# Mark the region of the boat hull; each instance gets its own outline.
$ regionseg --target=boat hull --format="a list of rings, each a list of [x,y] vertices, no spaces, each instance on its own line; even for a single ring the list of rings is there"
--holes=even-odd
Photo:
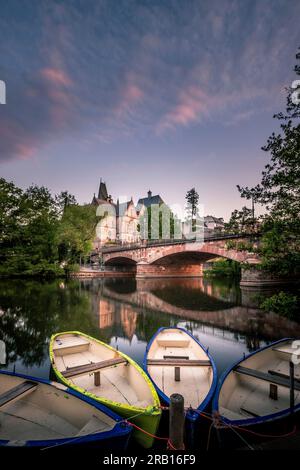
[[[298,364],[290,366],[293,361],[293,355],[296,351],[292,345],[292,339],[285,338],[253,352],[236,363],[223,374],[213,400],[213,413],[217,416],[219,425],[214,431],[214,439],[220,447],[247,447],[247,443],[257,445],[265,441],[273,440],[279,437],[293,433],[295,420],[299,415],[300,408],[299,395],[299,386],[300,370]],[[294,392],[295,402],[292,409],[290,399],[291,395],[289,371],[290,367],[294,368],[296,388]]]
[[[78,448],[78,447],[91,448],[95,447],[99,450],[106,450],[108,447],[117,451],[123,451],[127,449],[132,430],[131,426],[124,422],[120,417],[104,406],[100,404],[96,404],[90,400],[82,396],[66,387],[63,387],[59,384],[43,379],[33,377],[22,374],[17,374],[7,371],[0,371],[0,381],[10,377],[13,378],[23,379],[30,382],[44,387],[46,391],[46,397],[55,394],[56,398],[60,396],[64,400],[70,397],[74,402],[76,408],[80,407],[81,402],[89,406],[91,414],[97,413],[98,410],[116,421],[114,427],[110,430],[102,432],[96,432],[80,436],[66,437],[62,438],[40,439],[32,439],[32,437],[28,439],[9,439],[1,437],[1,431],[4,427],[0,426],[0,447],[9,449],[18,447],[27,448],[42,449],[59,447]],[[74,413],[77,411],[74,407]]]
[[[199,448],[201,437],[205,428],[206,421],[205,418],[201,417],[201,413],[210,411],[211,407],[211,402],[217,383],[217,373],[215,363],[209,353],[197,339],[187,331],[182,328],[177,328],[161,328],[156,332],[148,343],[144,358],[143,365],[145,372],[149,375],[155,386],[162,403],[168,406],[170,405],[170,399],[157,384],[149,371],[148,364],[149,354],[150,348],[161,332],[165,332],[168,330],[181,331],[185,333],[201,351],[201,354],[205,356],[209,360],[212,373],[212,377],[211,384],[207,391],[207,393],[201,403],[197,403],[197,405],[186,412],[185,429],[186,443],[189,448]],[[174,393],[181,393],[181,391],[174,389]],[[186,401],[186,406],[189,406]],[[184,390],[182,394],[184,395]]]
[[[158,396],[152,383],[144,372],[131,358],[108,345],[102,342],[80,332],[66,332],[53,335],[50,342],[50,357],[53,370],[58,380],[79,393],[95,401],[103,404],[130,422],[134,426],[133,436],[138,443],[145,448],[149,448],[153,445],[155,436],[159,426],[161,415],[161,410]],[[122,357],[134,367],[147,383],[152,397],[153,404],[144,408],[143,407],[133,406],[114,401],[89,392],[81,387],[74,385],[70,380],[66,379],[58,369],[55,364],[53,346],[55,340],[59,337],[72,334],[79,335],[103,346],[116,353]],[[99,393],[102,391],[99,388]]]

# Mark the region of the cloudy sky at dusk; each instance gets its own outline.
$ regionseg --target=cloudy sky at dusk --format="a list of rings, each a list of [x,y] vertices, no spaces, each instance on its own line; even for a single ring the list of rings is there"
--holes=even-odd
[[[196,187],[205,206],[205,213],[228,217],[231,210],[243,204],[236,189],[236,184],[249,185],[257,183],[266,158],[260,148],[277,125],[271,115],[283,108],[285,101],[284,87],[289,86],[295,77],[293,71],[296,51],[300,44],[300,2],[296,0],[147,0],[76,0],[70,1],[0,0],[0,79],[5,81],[7,89],[7,105],[0,105],[0,174],[23,188],[33,183],[47,186],[55,193],[67,188],[81,202],[90,201],[101,176],[107,183],[108,189],[114,198],[120,195],[143,197],[149,188],[170,203],[182,203],[186,190]]]

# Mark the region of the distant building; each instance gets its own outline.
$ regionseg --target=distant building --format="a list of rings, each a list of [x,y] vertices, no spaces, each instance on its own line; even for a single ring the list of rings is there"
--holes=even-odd
[[[140,224],[140,237],[144,240],[149,238],[149,231],[150,227],[148,227],[148,217],[146,211],[150,208],[154,206],[160,207],[164,205],[165,210],[166,208],[165,203],[159,194],[153,196],[150,189],[147,194],[147,197],[141,198],[138,201],[136,208],[137,213],[139,217]],[[158,226],[156,229],[151,226],[151,232],[154,237],[154,232],[158,238],[159,236],[159,223],[157,220]],[[155,223],[152,219],[150,223]]]
[[[92,202],[93,205],[98,206],[98,213],[100,220],[96,229],[96,237],[94,241],[94,248],[97,249],[103,244],[119,242],[122,243],[129,243],[137,241],[139,238],[139,233],[137,229],[138,225],[138,216],[132,199],[129,201],[121,203],[117,199],[117,203],[114,203],[112,197],[108,193],[106,183],[100,180],[98,195],[98,197],[94,194]]]
[[[160,195],[154,195],[153,197],[151,190],[149,190],[148,193],[147,197],[144,198],[140,198],[138,201],[136,209],[138,214],[139,214],[145,209],[143,208],[148,208],[152,205],[159,205],[164,204],[164,202],[161,197]]]
[[[224,220],[223,218],[219,218],[209,215],[204,217],[204,230],[207,231],[220,231],[224,230]]]

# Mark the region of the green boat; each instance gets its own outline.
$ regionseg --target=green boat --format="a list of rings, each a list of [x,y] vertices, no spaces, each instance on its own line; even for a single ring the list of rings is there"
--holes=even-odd
[[[150,435],[156,435],[161,415],[160,402],[156,391],[151,381],[139,365],[128,356],[108,345],[83,333],[75,331],[56,333],[51,337],[50,346],[50,358],[53,369],[58,379],[67,386],[107,406],[137,427],[133,434],[138,443],[145,448],[150,448],[153,444],[154,438]]]

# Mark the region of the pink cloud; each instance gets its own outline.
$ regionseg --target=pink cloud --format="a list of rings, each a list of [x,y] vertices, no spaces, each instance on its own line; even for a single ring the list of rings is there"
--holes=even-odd
[[[116,108],[116,115],[120,118],[121,118],[129,112],[142,98],[144,94],[142,90],[136,85],[132,83],[128,83],[124,88],[121,94],[121,98]]]
[[[168,128],[172,128],[178,125],[182,125],[186,126],[191,123],[199,120],[200,117],[207,114],[209,105],[213,99],[203,91],[200,87],[193,86],[189,86],[180,92],[177,104],[163,117],[158,126],[158,132]]]
[[[138,82],[137,78],[131,74],[128,74],[126,81],[125,86],[122,87],[120,95],[120,99],[116,107],[115,111],[116,115],[120,118],[125,115],[141,101],[144,95],[143,91],[137,82]]]
[[[49,113],[51,121],[55,128],[60,127],[67,123],[71,115],[72,100],[72,96],[70,93],[70,88],[72,87],[73,83],[71,79],[68,75],[62,68],[54,67],[48,67],[41,70],[40,73],[46,85],[46,92],[50,102]]]
[[[16,153],[19,158],[25,160],[30,158],[34,156],[36,149],[36,147],[35,146],[28,143],[20,143],[16,145]]]
[[[70,86],[72,83],[72,81],[68,75],[62,70],[56,68],[52,68],[48,67],[50,68],[45,68],[41,70],[41,75],[48,81],[57,86]]]

